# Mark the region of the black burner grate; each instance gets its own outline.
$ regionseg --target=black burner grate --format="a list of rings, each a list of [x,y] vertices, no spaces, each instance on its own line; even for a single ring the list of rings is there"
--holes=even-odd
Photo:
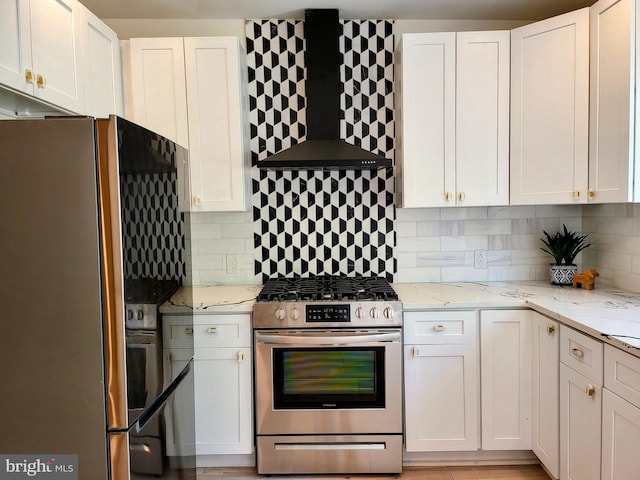
[[[257,298],[258,302],[281,301],[344,301],[375,300],[398,301],[398,296],[386,279],[381,277],[357,277],[335,276],[317,276],[313,277],[275,278],[267,280]]]

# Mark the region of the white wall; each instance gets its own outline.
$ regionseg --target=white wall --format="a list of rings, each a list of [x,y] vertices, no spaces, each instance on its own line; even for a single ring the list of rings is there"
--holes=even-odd
[[[193,36],[235,36],[241,38],[244,42],[245,32],[245,21],[241,19],[229,19],[225,20],[213,19],[194,20],[176,19],[102,19],[106,24],[117,33],[119,40],[141,37],[173,37],[178,36],[182,37]]]
[[[116,32],[120,41],[138,37],[205,36],[237,36],[244,42],[245,32],[245,19],[206,19],[202,20],[166,19],[104,19],[105,23]],[[394,20],[394,33],[397,40],[404,33],[411,33],[453,31],[496,30],[515,28],[531,22],[520,21],[488,20],[484,21],[470,20]]]

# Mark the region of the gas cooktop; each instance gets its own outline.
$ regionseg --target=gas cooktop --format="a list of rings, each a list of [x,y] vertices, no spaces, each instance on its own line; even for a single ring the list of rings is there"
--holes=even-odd
[[[257,302],[283,302],[290,301],[294,302],[309,301],[397,301],[399,297],[385,278],[377,277],[316,276],[313,277],[275,278],[267,280],[257,298]]]
[[[402,306],[397,294],[385,278],[377,277],[316,276],[312,277],[276,278],[266,281],[253,308],[253,324],[255,329],[290,328],[311,328],[398,327],[402,325]]]

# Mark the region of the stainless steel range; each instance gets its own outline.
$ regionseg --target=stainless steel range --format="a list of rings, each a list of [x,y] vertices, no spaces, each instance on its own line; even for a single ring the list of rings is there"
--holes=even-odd
[[[257,465],[259,474],[324,473],[396,473],[402,470],[402,307],[394,290],[386,280],[380,278],[319,276],[308,278],[268,279],[257,299],[253,314],[255,348]]]

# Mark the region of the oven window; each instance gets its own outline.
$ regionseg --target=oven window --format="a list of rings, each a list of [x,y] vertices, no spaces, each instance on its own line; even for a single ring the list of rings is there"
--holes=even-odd
[[[385,408],[384,371],[384,347],[354,347],[330,348],[279,348],[273,350],[274,409],[319,408]]]
[[[127,361],[126,365],[127,371],[127,387],[128,409],[140,409],[146,407],[147,397],[147,383],[145,377],[147,357],[147,351],[145,348],[133,347],[127,347]]]

